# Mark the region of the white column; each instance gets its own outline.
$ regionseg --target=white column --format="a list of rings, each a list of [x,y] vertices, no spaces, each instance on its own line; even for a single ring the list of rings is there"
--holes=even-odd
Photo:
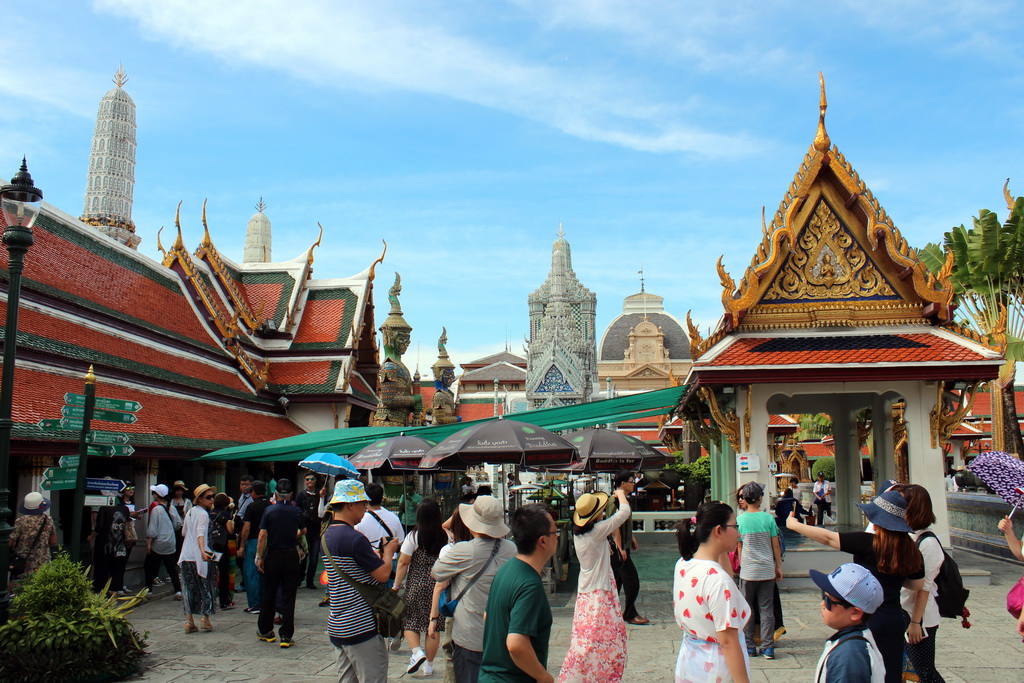
[[[751,481],[757,481],[765,486],[767,504],[767,496],[773,495],[776,490],[773,474],[769,469],[773,454],[768,444],[768,427],[770,418],[766,404],[768,396],[767,388],[762,385],[752,385],[750,388],[753,393],[750,402],[751,411],[750,420],[751,431],[749,441],[746,445],[747,452],[758,455],[760,459],[760,471],[751,473],[738,473],[738,485]],[[747,403],[746,390],[740,390],[738,394],[738,407],[742,410],[740,422],[742,435]]]
[[[888,400],[881,396],[876,396],[872,402],[872,424],[871,435],[873,447],[873,480],[875,484],[875,491],[878,492],[881,482],[894,477],[895,471],[895,462],[893,436],[892,401]]]
[[[836,473],[835,489],[833,495],[833,510],[839,522],[838,528],[842,530],[861,528],[861,518],[859,509],[854,506],[860,499],[861,467],[854,410],[844,396],[840,396],[839,409],[832,415]]]
[[[931,495],[933,511],[937,520],[933,528],[945,547],[950,545],[944,474],[944,456],[940,447],[932,447],[930,428],[930,412],[936,401],[936,390],[934,382],[918,382],[915,391],[909,391],[904,394],[907,402],[906,417],[908,436],[908,459],[910,482],[925,487]]]

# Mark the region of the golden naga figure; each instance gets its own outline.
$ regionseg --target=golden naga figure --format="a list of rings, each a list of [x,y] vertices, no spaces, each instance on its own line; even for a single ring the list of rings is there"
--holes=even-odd
[[[438,341],[438,358],[432,368],[435,385],[435,391],[432,401],[433,424],[447,424],[456,422],[456,412],[454,396],[450,387],[455,379],[455,366],[451,361],[446,349],[447,335],[445,327]]]
[[[422,411],[422,398],[413,392],[413,385],[410,373],[401,360],[402,355],[409,349],[411,328],[403,317],[398,298],[401,292],[400,274],[396,273],[395,283],[389,291],[388,297],[392,309],[380,329],[382,334],[385,358],[380,367],[377,390],[379,402],[370,424],[376,427],[399,427],[420,425],[419,415]]]

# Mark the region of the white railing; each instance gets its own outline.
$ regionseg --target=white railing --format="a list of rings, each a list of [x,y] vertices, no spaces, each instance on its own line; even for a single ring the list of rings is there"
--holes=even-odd
[[[634,512],[632,516],[633,529],[635,533],[673,532],[678,521],[682,519],[689,519],[696,514],[692,511],[661,511],[659,512]]]

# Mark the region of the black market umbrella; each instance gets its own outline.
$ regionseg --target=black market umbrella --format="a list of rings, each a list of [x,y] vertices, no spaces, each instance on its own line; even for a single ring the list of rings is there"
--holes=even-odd
[[[570,472],[617,472],[623,470],[638,470],[653,463],[662,461],[665,455],[633,436],[604,428],[589,428],[569,435],[565,438],[578,449],[581,461],[566,468]]]
[[[424,455],[438,443],[420,437],[403,435],[378,440],[361,449],[352,455],[350,459],[352,465],[358,469],[376,469],[389,466],[394,470],[421,471],[434,468],[421,467],[421,461]]]
[[[990,451],[979,454],[966,468],[972,472],[997,494],[1014,507],[1014,511],[1024,504],[1024,462],[1004,452]]]
[[[531,467],[553,467],[571,464],[578,453],[576,448],[561,437],[541,427],[514,420],[500,418],[465,428],[449,436],[428,452],[421,462],[421,469],[430,469],[443,464],[448,467],[456,463],[467,466],[484,463],[495,464],[512,464]]]

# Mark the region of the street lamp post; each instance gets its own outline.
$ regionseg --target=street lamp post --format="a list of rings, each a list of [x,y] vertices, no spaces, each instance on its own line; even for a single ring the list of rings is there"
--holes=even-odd
[[[32,227],[39,213],[43,193],[34,186],[24,158],[21,167],[10,183],[0,188],[0,206],[6,225],[2,239],[9,253],[7,302],[2,371],[0,375],[0,624],[8,622],[9,598],[7,593],[9,558],[9,541],[12,529],[9,523],[11,515],[9,481],[14,376],[20,292],[25,255],[34,242]]]

